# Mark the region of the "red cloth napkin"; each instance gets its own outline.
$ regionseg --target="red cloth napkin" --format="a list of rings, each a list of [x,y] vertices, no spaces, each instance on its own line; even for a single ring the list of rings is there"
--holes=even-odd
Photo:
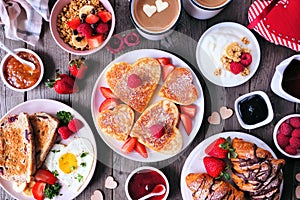
[[[296,51],[300,51],[300,19],[299,21],[300,0],[256,0],[250,7],[248,13],[248,18],[250,23],[248,28],[253,29],[257,32],[263,37],[267,40],[278,45],[282,45],[292,49]]]

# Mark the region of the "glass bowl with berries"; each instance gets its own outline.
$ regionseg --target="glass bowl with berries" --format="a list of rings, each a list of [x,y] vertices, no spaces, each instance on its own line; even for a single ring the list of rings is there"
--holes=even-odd
[[[103,48],[112,36],[115,26],[115,17],[113,8],[108,0],[58,0],[51,11],[50,22],[50,27],[51,33],[56,43],[64,50],[72,54],[79,55],[88,55],[94,53]]]

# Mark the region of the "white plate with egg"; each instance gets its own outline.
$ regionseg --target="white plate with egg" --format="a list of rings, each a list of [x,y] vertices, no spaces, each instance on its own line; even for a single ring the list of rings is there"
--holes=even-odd
[[[248,81],[255,73],[259,66],[261,54],[259,44],[252,32],[242,25],[237,23],[231,22],[224,22],[215,25],[211,27],[206,31],[203,34],[198,42],[196,50],[196,60],[199,68],[202,74],[211,82],[219,86],[228,87],[234,87],[242,84]],[[236,75],[229,71],[224,68],[221,61],[221,58],[224,53],[224,48],[229,44],[234,42],[238,42],[241,47],[249,49],[252,56],[252,63],[248,67],[250,71],[249,75],[243,76],[240,74]],[[250,43],[246,44],[241,39],[245,37]],[[214,75],[218,68],[221,71],[219,75]]]
[[[47,155],[52,157],[51,158],[47,158],[44,164],[51,167],[50,171],[58,170],[62,172],[58,172],[58,181],[62,186],[59,193],[63,195],[56,196],[55,199],[59,200],[72,199],[76,198],[87,186],[93,176],[95,170],[97,159],[97,151],[96,142],[93,133],[85,119],[76,111],[72,108],[58,101],[47,99],[37,99],[24,102],[13,108],[4,116],[12,114],[18,114],[22,112],[26,112],[30,114],[37,112],[45,112],[55,117],[58,111],[65,111],[70,112],[73,117],[80,120],[83,124],[83,127],[78,132],[71,135],[68,139],[60,141],[60,144],[56,144],[53,146],[60,150],[55,153],[51,152]],[[64,174],[59,168],[56,160],[62,155],[67,153],[72,154],[73,161],[75,157],[79,166],[69,174]],[[1,187],[13,197],[17,199],[28,200],[34,200],[33,196],[26,196],[21,192],[20,194],[13,189],[13,182],[7,181],[1,178],[0,179],[0,183]],[[82,176],[78,182],[78,175]],[[82,157],[82,153],[88,154]],[[85,163],[83,167],[80,163]]]

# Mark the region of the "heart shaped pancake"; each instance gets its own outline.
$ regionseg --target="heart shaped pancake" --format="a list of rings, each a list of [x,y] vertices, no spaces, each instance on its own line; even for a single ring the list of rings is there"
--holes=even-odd
[[[143,112],[134,125],[130,134],[133,137],[137,137],[139,142],[143,144],[147,147],[161,153],[171,154],[175,154],[182,149],[183,142],[182,135],[179,129],[176,127],[178,123],[179,117],[179,112],[177,106],[173,102],[166,100],[161,100],[151,105]],[[159,125],[163,128],[163,132],[158,136],[150,130],[155,125]]]
[[[168,76],[165,82],[161,88],[158,94],[160,96],[181,105],[189,105],[193,103],[198,97],[198,93],[196,87],[192,84],[193,78],[192,74],[190,70],[186,68],[175,68]]]
[[[98,117],[97,118],[98,125],[101,131],[113,137],[118,140],[125,141],[127,138],[130,132],[132,126],[134,122],[134,113],[132,109],[128,106],[124,104],[121,104],[117,106],[112,110],[105,110],[99,113]]]
[[[152,58],[141,58],[136,61],[133,65],[125,62],[116,63],[109,68],[106,74],[106,80],[112,92],[124,102],[135,110],[141,113],[147,106],[157,87],[158,83],[160,79],[161,72],[161,68],[159,63],[156,59]],[[134,79],[130,79],[133,77]]]

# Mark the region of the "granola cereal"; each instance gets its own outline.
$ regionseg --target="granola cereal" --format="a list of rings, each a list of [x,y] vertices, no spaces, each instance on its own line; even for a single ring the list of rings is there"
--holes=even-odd
[[[216,76],[220,76],[222,73],[222,69],[220,68],[216,68],[215,72],[214,70],[214,75]]]
[[[107,22],[108,28],[108,32],[99,34],[95,32],[96,24],[97,26],[101,21],[93,24],[89,24],[85,21],[86,17],[91,11],[93,8],[93,11],[98,18],[97,13],[104,11],[108,12],[99,0],[72,0],[70,3],[63,7],[62,11],[58,14],[57,21],[57,30],[60,36],[64,42],[70,45],[73,49],[78,50],[86,50],[90,49],[95,48],[99,45],[106,39],[111,26],[111,21]],[[94,40],[88,38],[84,33],[82,33],[75,28],[72,29],[70,26],[71,21],[76,19],[78,21],[77,28],[81,24],[85,23],[92,27],[92,35],[88,35]],[[85,17],[80,16],[80,12],[84,12],[82,11],[85,10]],[[88,7],[86,6],[90,6],[90,10],[84,9]]]
[[[241,40],[243,43],[247,45],[251,43],[250,42],[247,37],[242,37]]]

